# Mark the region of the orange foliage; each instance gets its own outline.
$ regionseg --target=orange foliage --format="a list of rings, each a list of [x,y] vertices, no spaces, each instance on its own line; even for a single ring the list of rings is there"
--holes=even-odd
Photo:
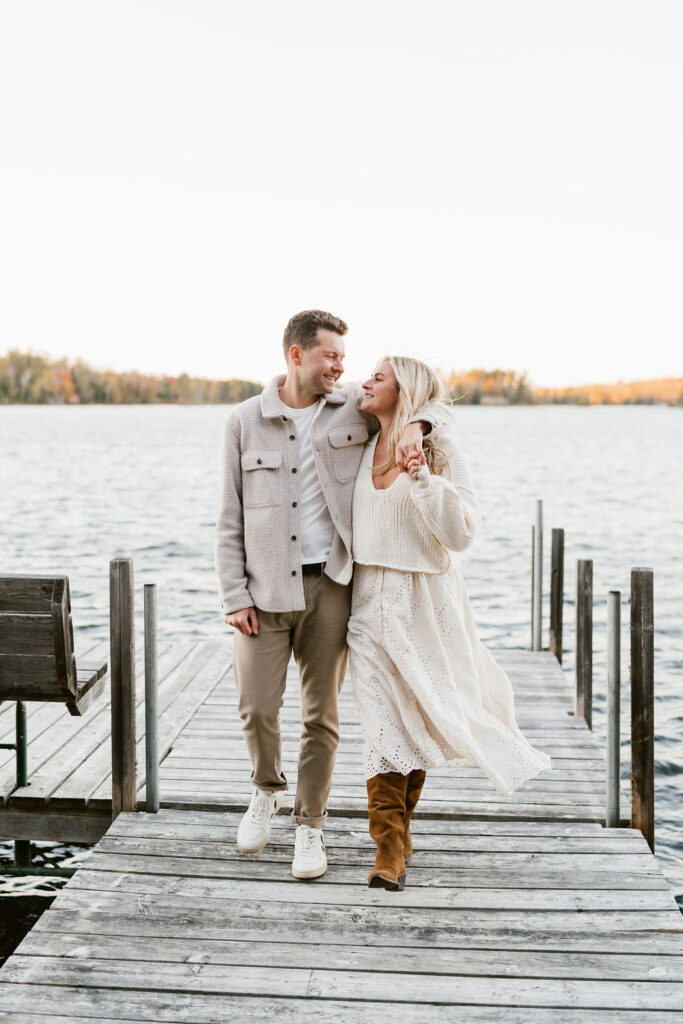
[[[683,395],[683,378],[667,378],[642,381],[619,382],[606,384],[594,384],[562,389],[552,389],[532,388],[534,402],[565,402],[585,404],[628,404],[661,402],[669,404],[679,404]]]

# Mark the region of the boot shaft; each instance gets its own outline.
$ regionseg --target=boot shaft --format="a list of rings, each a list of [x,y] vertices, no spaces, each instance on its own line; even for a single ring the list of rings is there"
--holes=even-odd
[[[377,884],[372,880],[378,877],[389,882],[402,886],[400,879],[405,876],[405,865],[403,854],[405,827],[406,799],[408,777],[395,772],[378,774],[367,781],[369,824],[369,833],[378,846],[374,870],[369,879],[370,885]]]

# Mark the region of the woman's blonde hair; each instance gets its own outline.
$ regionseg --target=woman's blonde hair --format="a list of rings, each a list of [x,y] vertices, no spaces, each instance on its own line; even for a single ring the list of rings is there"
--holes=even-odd
[[[386,356],[377,363],[389,361],[398,386],[398,398],[395,413],[388,432],[387,441],[388,458],[373,470],[374,475],[382,475],[395,466],[395,449],[405,427],[420,409],[429,404],[435,405],[437,413],[444,413],[438,417],[446,421],[451,418],[451,412],[444,400],[445,390],[441,380],[436,372],[424,362],[410,357],[402,356]],[[447,460],[432,431],[423,441],[423,449],[430,472],[440,474]]]

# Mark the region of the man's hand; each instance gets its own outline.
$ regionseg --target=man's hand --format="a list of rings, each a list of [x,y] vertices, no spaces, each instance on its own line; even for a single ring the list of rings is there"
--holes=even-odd
[[[225,615],[225,622],[247,637],[253,634],[258,634],[258,619],[254,606]]]
[[[419,459],[419,464],[425,464],[426,460],[422,449],[423,433],[422,425],[419,423],[409,423],[404,429],[395,451],[395,461],[397,466],[402,470],[408,470],[408,459],[415,458]]]

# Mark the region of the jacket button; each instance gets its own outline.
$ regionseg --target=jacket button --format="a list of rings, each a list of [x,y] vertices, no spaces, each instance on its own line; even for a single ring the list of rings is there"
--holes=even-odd
[[[261,465],[262,463],[262,459],[259,458],[256,460],[258,465]]]
[[[296,541],[296,535],[292,535],[291,538],[292,541]]]
[[[352,435],[347,435],[347,440],[351,441],[352,439]]]
[[[295,501],[296,502],[292,502],[292,507],[295,508],[297,507],[297,502]]]
[[[293,468],[292,469],[292,473],[297,473],[297,468],[295,467]]]
[[[289,440],[295,440],[295,435],[289,435]]]
[[[291,574],[292,576],[296,576],[296,570],[292,570]]]

